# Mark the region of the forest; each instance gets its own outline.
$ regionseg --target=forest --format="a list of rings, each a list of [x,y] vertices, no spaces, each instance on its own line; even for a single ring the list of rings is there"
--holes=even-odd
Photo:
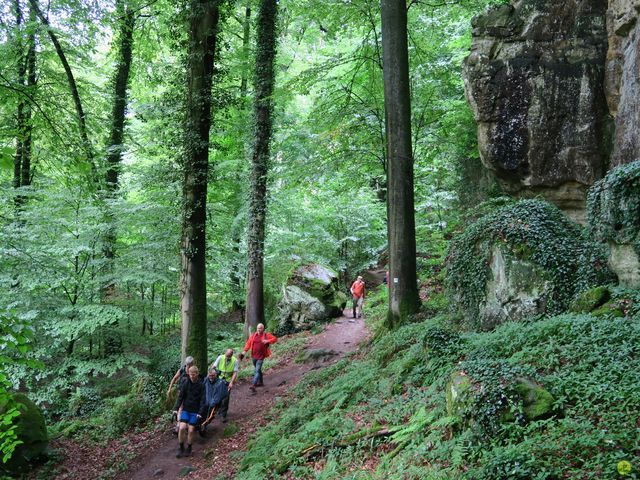
[[[636,1],[612,0],[4,0],[0,12],[0,477],[33,479],[136,479],[140,478],[249,479],[631,479],[640,477],[640,124]],[[238,384],[230,398],[230,417],[196,440],[192,458],[176,460],[171,416],[177,393],[167,385],[189,355],[205,377],[212,362],[229,347],[238,354],[260,323],[279,338],[265,364],[265,387],[255,392],[251,357],[239,362]],[[350,288],[359,275],[367,282],[362,319],[357,318]]]

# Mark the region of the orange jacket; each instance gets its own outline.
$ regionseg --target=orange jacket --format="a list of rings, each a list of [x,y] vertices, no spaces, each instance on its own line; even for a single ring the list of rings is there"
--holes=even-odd
[[[264,332],[263,334],[268,343],[265,347],[265,353],[264,358],[270,357],[271,353],[269,345],[277,342],[277,337],[268,332]],[[252,347],[254,339],[259,334],[255,331],[247,340],[243,350],[245,354],[248,350],[252,350],[252,358],[256,352],[253,352]]]
[[[360,297],[364,298],[365,294],[365,285],[364,281],[360,281],[356,280],[357,281],[354,281],[350,289],[351,292],[354,298],[360,298]]]

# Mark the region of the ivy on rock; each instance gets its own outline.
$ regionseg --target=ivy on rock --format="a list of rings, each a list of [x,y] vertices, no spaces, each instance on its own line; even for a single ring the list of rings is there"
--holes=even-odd
[[[521,319],[531,314],[555,314],[565,309],[576,294],[592,286],[607,283],[612,277],[607,265],[603,247],[586,238],[581,227],[571,221],[557,208],[541,200],[523,200],[500,207],[477,220],[458,237],[452,241],[446,261],[447,267],[447,289],[456,308],[462,313],[464,326],[473,329],[489,329],[507,319]],[[527,295],[531,295],[529,302],[534,308],[522,308],[519,315],[506,308],[499,315],[489,307],[489,295],[498,296],[495,300],[503,308],[506,304],[520,302]],[[497,285],[503,272],[495,272],[495,259],[499,256],[504,258],[504,277],[513,276],[507,280],[508,287]],[[502,299],[495,290],[504,290]]]
[[[607,242],[611,241],[620,244],[632,244],[636,253],[640,253],[640,160],[635,162],[620,166],[611,170],[605,177],[594,184],[588,192],[587,207],[590,233],[599,240]]]

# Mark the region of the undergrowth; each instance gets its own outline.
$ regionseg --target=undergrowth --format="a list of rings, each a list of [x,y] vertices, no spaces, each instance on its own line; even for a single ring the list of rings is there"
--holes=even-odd
[[[379,332],[365,351],[306,377],[296,388],[293,396],[279,403],[276,414],[278,420],[264,428],[249,446],[237,477],[246,480],[270,478],[330,479],[471,479],[475,480],[536,479],[595,479],[638,478],[640,463],[640,325],[637,314],[640,294],[618,290],[613,295],[627,298],[632,306],[625,317],[610,315],[598,318],[585,314],[564,314],[528,323],[508,323],[489,333],[458,333],[447,327],[447,318],[442,316],[404,326],[393,333]],[[502,399],[485,393],[499,390],[508,377],[521,375],[534,379],[555,397],[554,416],[540,420],[497,421],[505,406]],[[484,377],[488,385],[464,414],[466,418],[447,414],[445,394],[451,374],[463,369]],[[376,312],[375,299],[370,298],[369,318]]]

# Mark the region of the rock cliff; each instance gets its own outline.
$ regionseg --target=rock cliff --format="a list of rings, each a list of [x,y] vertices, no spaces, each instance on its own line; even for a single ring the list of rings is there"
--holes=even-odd
[[[611,162],[612,166],[629,163],[640,158],[640,132],[638,127],[640,123],[640,52],[638,44],[640,34],[638,22],[638,15],[640,11],[640,0],[610,0],[606,18],[608,37],[608,49],[606,61],[605,87],[609,109],[615,120],[615,132]]]
[[[466,94],[478,124],[479,149],[484,165],[494,172],[505,191],[518,196],[542,195],[576,219],[584,221],[584,206],[587,188],[604,174],[608,163],[610,118],[604,86],[607,55],[607,2],[603,0],[522,0],[494,7],[473,20],[473,42],[471,52],[463,66]]]

